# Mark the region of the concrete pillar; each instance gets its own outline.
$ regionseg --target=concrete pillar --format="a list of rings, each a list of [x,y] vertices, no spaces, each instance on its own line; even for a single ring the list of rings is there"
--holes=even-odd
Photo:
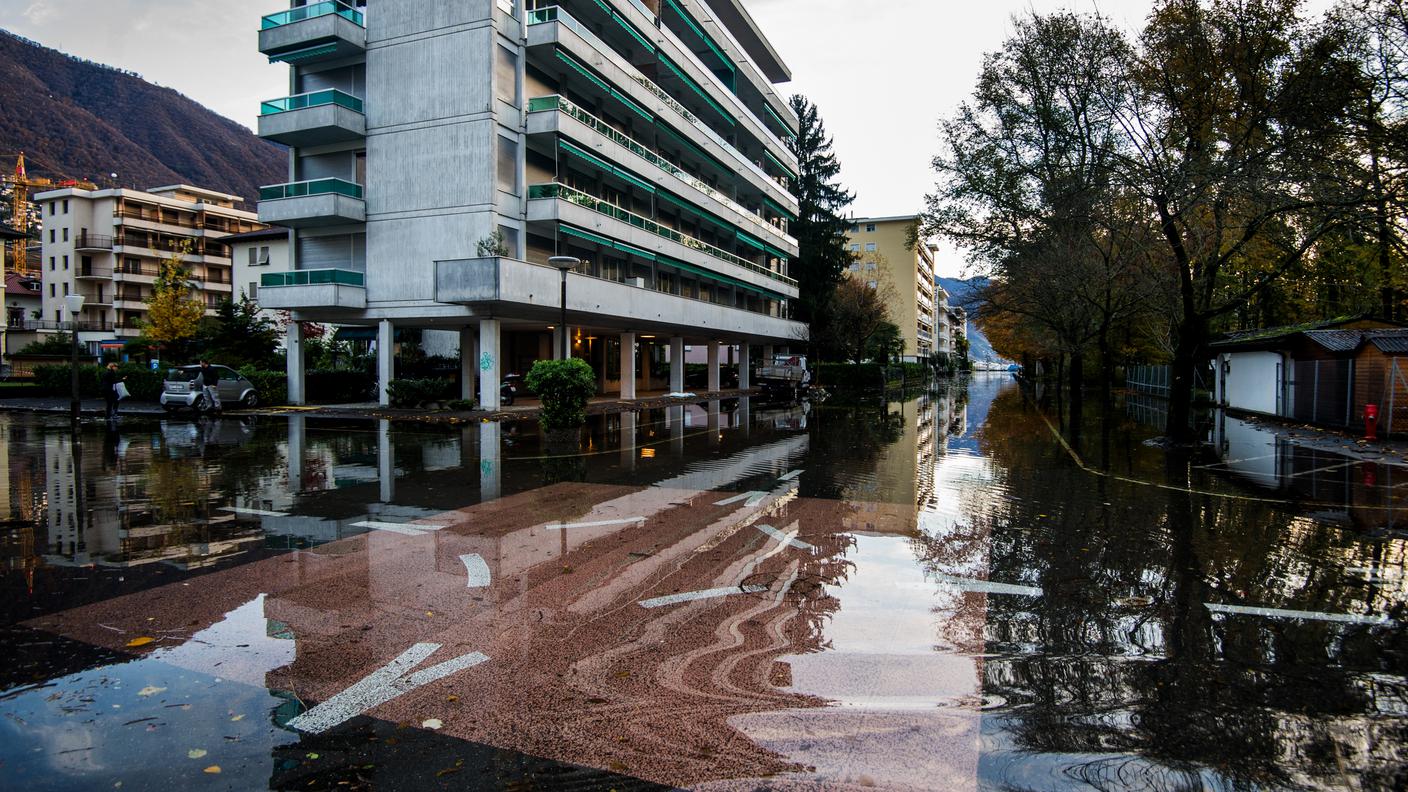
[[[295,494],[303,491],[303,475],[306,450],[306,418],[301,414],[288,415],[287,458],[289,490]]]
[[[638,414],[631,411],[620,413],[621,422],[619,431],[620,435],[619,442],[620,465],[623,471],[630,471],[635,469],[636,463],[636,451],[638,424]]]
[[[479,324],[479,347],[481,351],[479,365],[479,404],[483,410],[498,410],[502,406],[500,389],[501,381],[500,356],[501,336],[500,320],[495,319],[482,319]]]
[[[683,456],[686,415],[687,406],[680,405],[666,408],[667,418],[667,427],[670,431],[672,455],[677,456]]]
[[[481,503],[501,498],[501,424],[496,421],[482,421],[480,425],[479,451],[480,455],[480,495]]]
[[[621,347],[619,356],[620,366],[620,399],[629,400],[637,398],[636,387],[636,369],[637,357],[635,333],[621,333],[620,338]]]
[[[720,342],[716,340],[710,340],[707,347],[707,392],[716,392],[720,390]]]
[[[684,341],[683,337],[672,337],[670,341],[670,388],[673,393],[683,392],[685,387]]]
[[[286,350],[287,386],[287,402],[291,405],[302,405],[306,403],[306,373],[305,354],[300,323],[291,321],[287,324],[285,344]],[[266,396],[260,394],[261,398]]]
[[[740,390],[748,390],[751,386],[751,346],[745,342],[739,345],[738,350],[738,382]]]
[[[461,329],[459,335],[459,346],[461,377],[461,388],[460,399],[468,401],[475,400],[477,382],[478,364],[477,335],[473,329],[467,327]]]
[[[762,348],[762,356],[761,365],[765,366],[769,366],[773,365],[774,351],[774,345],[764,345]]]
[[[391,436],[390,420],[380,420],[378,430],[378,472],[380,488],[379,499],[381,503],[391,503],[394,499],[395,482],[394,477],[394,448]]]
[[[751,401],[750,397],[744,396],[739,399],[739,405],[737,415],[737,423],[744,437],[749,437],[751,434]]]
[[[554,330],[552,336],[552,359],[558,360],[563,358],[562,353],[563,333],[566,333],[568,345],[568,356],[572,356],[573,329],[570,326],[566,327],[559,327]]]
[[[708,401],[706,409],[708,442],[711,447],[715,447],[719,445],[721,441],[721,405],[718,399]]]
[[[378,325],[377,343],[379,404],[383,406],[389,406],[389,385],[394,375],[394,324],[389,320],[381,320]]]

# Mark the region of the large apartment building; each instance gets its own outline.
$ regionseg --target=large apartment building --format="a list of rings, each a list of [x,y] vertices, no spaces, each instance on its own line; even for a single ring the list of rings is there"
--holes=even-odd
[[[683,389],[685,344],[709,347],[710,385],[718,385],[720,348],[735,345],[745,387],[751,347],[784,346],[806,338],[806,326],[789,319],[798,284],[787,273],[798,243],[787,231],[799,208],[787,185],[797,166],[785,143],[798,121],[774,86],[791,76],[739,0],[558,0],[553,4],[520,0],[302,2],[261,20],[260,52],[291,67],[288,96],[263,103],[258,132],[290,147],[290,181],[261,191],[260,219],[292,229],[293,271],[263,276],[259,293],[262,306],[293,311],[297,320],[377,327],[383,401],[397,328],[458,332],[467,399],[477,372],[481,404],[497,406],[500,375],[560,354],[561,274],[548,260],[560,256],[580,260],[565,277],[570,353],[593,364],[602,390],[631,398],[666,371],[672,390]],[[302,399],[302,367],[295,327],[290,325],[290,398]]]
[[[875,289],[886,285],[893,290],[891,321],[899,327],[904,345],[903,356],[922,360],[940,351],[937,335],[938,324],[934,264],[935,245],[916,238],[916,231],[921,218],[916,215],[904,216],[853,219],[848,236],[849,250],[858,258],[850,267],[850,275]]]
[[[121,188],[97,190],[66,188],[37,194],[35,201],[43,213],[41,273],[43,281],[41,319],[25,321],[25,328],[43,333],[66,329],[74,318],[65,315],[64,298],[75,291],[86,298],[82,314],[77,319],[80,340],[94,353],[103,342],[116,342],[138,336],[161,262],[186,245],[190,248],[184,259],[197,292],[211,313],[220,302],[233,296],[232,253],[224,237],[260,228],[256,214],[235,208],[242,198],[182,184],[142,191]]]

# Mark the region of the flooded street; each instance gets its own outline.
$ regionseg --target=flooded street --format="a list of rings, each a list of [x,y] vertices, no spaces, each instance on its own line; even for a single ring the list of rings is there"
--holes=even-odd
[[[1007,375],[977,375],[969,382],[866,405],[774,406],[744,399],[593,418],[576,454],[542,438],[533,424],[396,424],[269,415],[206,421],[126,419],[117,431],[85,422],[76,444],[65,419],[0,413],[4,574],[0,658],[0,787],[30,790],[849,788],[992,790],[1402,789],[1408,782],[1408,579],[1408,467],[1398,455],[1334,448],[1231,416],[1213,417],[1205,454],[1172,455],[1157,445],[1159,405],[1134,401],[1072,421],[1058,402],[1036,402]]]

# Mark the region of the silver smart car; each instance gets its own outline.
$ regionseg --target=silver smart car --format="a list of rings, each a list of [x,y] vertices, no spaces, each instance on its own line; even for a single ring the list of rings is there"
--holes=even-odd
[[[194,365],[170,369],[164,382],[160,402],[165,411],[173,411],[182,407],[204,412],[212,408],[205,396],[200,381],[200,366]],[[222,406],[228,407],[235,406],[251,408],[259,404],[258,396],[252,383],[228,366],[212,365],[220,377],[217,389]]]

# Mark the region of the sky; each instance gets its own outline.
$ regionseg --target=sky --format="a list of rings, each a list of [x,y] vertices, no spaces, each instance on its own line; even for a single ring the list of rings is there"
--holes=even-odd
[[[1151,7],[1150,0],[989,0],[971,3],[948,0],[743,0],[792,71],[794,82],[778,87],[783,94],[803,93],[817,105],[842,165],[841,182],[857,194],[852,210],[857,217],[916,214],[935,185],[929,162],[938,150],[938,126],[972,91],[984,54],[1001,46],[1016,14],[1057,10],[1099,11],[1131,32],[1140,28]],[[253,128],[261,100],[287,95],[287,67],[270,65],[256,50],[258,17],[289,6],[287,0],[10,0],[0,0],[0,27],[74,55],[137,72],[150,81],[177,90],[221,114]],[[960,254],[941,242],[937,269],[942,276],[960,276],[966,269]],[[1331,0],[1306,0],[1307,11],[1324,10]]]

